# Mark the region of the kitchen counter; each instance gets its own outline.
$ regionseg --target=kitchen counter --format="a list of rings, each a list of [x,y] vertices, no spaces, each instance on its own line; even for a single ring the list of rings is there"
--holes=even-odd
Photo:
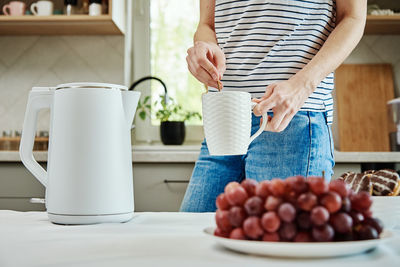
[[[133,162],[164,163],[194,163],[197,159],[200,149],[200,144],[190,144],[179,146],[167,146],[159,144],[139,144],[133,146],[132,155]],[[400,163],[400,152],[343,152],[335,151],[334,155],[336,163],[356,163],[379,162],[389,162]],[[20,159],[18,151],[0,151],[0,162],[20,162]],[[43,151],[38,151],[33,153],[37,160],[41,162],[47,162],[47,152]]]
[[[202,232],[205,227],[214,225],[214,213],[136,213],[131,221],[123,224],[109,224],[78,226],[65,226],[52,224],[47,219],[46,212],[19,212],[4,210],[0,210],[0,266],[4,267],[25,266],[116,266],[230,266],[322,266],[326,267],[333,266],[397,266],[400,261],[400,245],[398,238],[381,245],[376,249],[370,252],[347,257],[324,259],[294,259],[265,257],[242,254],[227,250],[216,244],[212,238],[207,236]]]

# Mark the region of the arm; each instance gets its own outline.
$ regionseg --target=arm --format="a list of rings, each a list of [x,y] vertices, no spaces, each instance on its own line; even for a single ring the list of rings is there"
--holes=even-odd
[[[266,92],[263,98],[256,100],[259,104],[255,109],[255,114],[260,115],[272,109],[275,115],[265,130],[279,132],[284,130],[290,122],[293,117],[322,80],[330,73],[338,67],[356,46],[362,37],[366,19],[367,0],[347,1],[349,0],[336,0],[337,10],[337,21],[336,26],[329,36],[320,50],[307,65],[287,81],[274,84],[267,87]]]
[[[219,47],[217,43],[214,26],[214,12],[215,0],[200,0],[200,19],[194,38],[194,46],[188,49],[188,54],[186,58],[188,64],[188,68],[192,75],[198,79],[198,80],[206,85],[217,88],[218,86],[217,82],[221,79],[225,69],[225,57],[222,51]]]

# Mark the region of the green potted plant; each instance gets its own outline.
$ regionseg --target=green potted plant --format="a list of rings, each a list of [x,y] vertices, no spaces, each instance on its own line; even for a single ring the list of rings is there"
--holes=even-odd
[[[145,80],[154,79],[158,81],[163,85],[165,93],[164,95],[160,95],[160,99],[151,104],[151,97],[147,96],[141,101],[138,104],[137,113],[142,120],[145,120],[147,116],[151,117],[151,113],[152,109],[156,109],[155,118],[160,121],[160,134],[161,140],[164,145],[180,145],[184,142],[185,136],[185,121],[195,117],[201,119],[201,113],[195,112],[185,111],[182,106],[176,103],[174,99],[168,96],[166,87],[162,80],[156,77],[148,76],[143,78],[142,78],[133,84],[130,89],[131,90],[139,83]]]

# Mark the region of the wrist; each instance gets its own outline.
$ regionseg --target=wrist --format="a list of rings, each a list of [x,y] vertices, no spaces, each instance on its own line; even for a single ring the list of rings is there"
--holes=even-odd
[[[308,75],[301,73],[301,71],[296,74],[292,76],[289,80],[290,81],[294,84],[295,87],[304,89],[309,95],[313,93],[318,85],[319,83],[320,82],[311,75]]]

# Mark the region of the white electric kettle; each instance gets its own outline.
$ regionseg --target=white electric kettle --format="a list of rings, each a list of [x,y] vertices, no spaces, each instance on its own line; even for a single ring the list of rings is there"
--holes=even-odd
[[[23,163],[26,167],[46,188],[46,205],[48,216],[51,222],[62,224],[89,224],[107,222],[124,222],[132,219],[134,208],[132,168],[131,135],[130,131],[141,92],[128,91],[126,87],[118,85],[98,83],[70,83],[51,88],[45,87],[34,87],[30,93],[25,116],[20,147],[20,156]],[[50,108],[50,129],[47,171],[42,168],[34,158],[32,153],[36,128],[37,115],[40,109]]]

